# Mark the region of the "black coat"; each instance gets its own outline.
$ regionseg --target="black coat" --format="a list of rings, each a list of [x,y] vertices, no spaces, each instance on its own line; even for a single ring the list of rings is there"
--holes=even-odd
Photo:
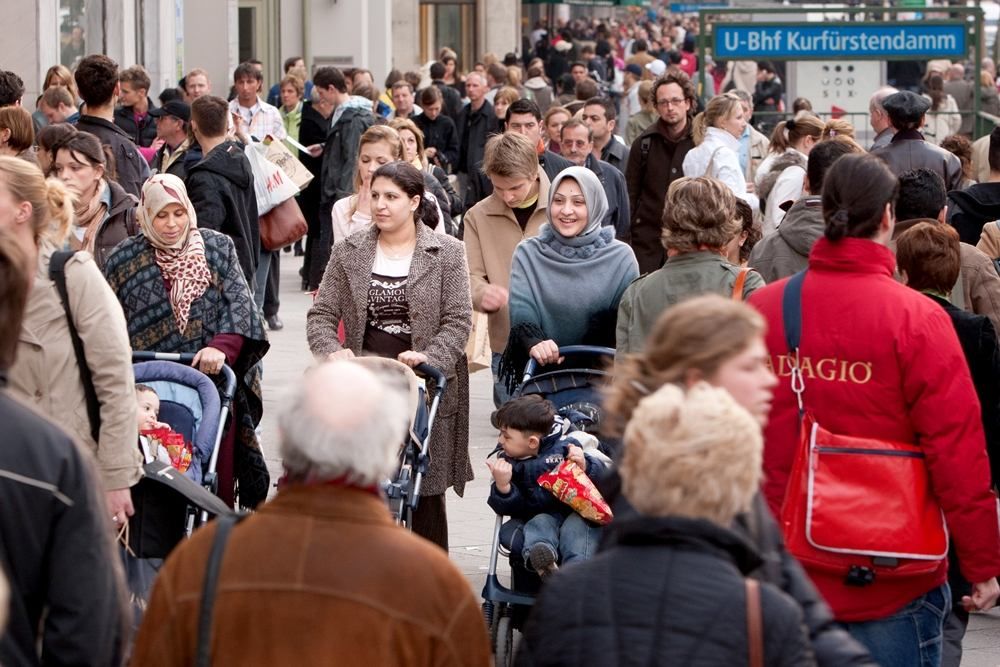
[[[956,190],[948,193],[948,221],[959,233],[962,242],[975,246],[980,240],[983,228],[988,222],[1000,219],[1000,183],[976,183],[964,191]]]
[[[432,162],[448,171],[453,171],[458,162],[459,156],[459,138],[455,123],[452,119],[442,113],[436,119],[431,120],[424,114],[420,114],[413,119],[424,135],[424,148],[437,148],[437,154]]]
[[[596,160],[592,155],[588,155],[586,163],[586,167],[592,170],[598,177],[604,189],[608,203],[608,212],[607,217],[603,224],[615,227],[615,235],[617,239],[627,243],[630,238],[630,214],[627,187],[623,173],[616,168],[602,160]]]
[[[0,633],[0,663],[7,665],[63,665],[98,666],[122,664],[125,631],[129,621],[117,554],[113,551],[110,515],[91,457],[58,428],[0,390],[0,419],[4,432],[0,458],[0,563],[10,585],[9,616],[5,633]],[[7,383],[0,377],[0,387]]]
[[[631,244],[639,264],[640,273],[645,274],[660,268],[665,260],[665,252],[661,242],[663,209],[668,187],[675,180],[683,176],[683,161],[687,154],[695,145],[692,137],[690,119],[683,137],[675,141],[668,136],[663,121],[657,120],[646,129],[632,144],[625,173],[630,203],[631,223]]]
[[[947,190],[959,190],[963,177],[960,159],[944,149],[924,141],[921,133],[911,130],[901,130],[895,134],[888,145],[873,150],[872,154],[882,159],[897,177],[908,171],[920,168],[926,168],[939,174],[944,181]],[[978,235],[972,244],[979,241]]]
[[[497,132],[498,125],[493,106],[485,100],[478,111],[473,111],[470,103],[464,106],[456,123],[460,138],[460,146],[458,162],[456,168],[457,172],[468,174],[468,185],[465,202],[467,210],[489,195],[489,181],[481,171],[486,141],[490,135]]]
[[[241,267],[249,285],[253,286],[260,248],[258,211],[251,167],[242,145],[237,142],[224,142],[210,151],[201,161],[190,167],[186,182],[189,197],[196,211],[198,226],[224,233],[233,240]]]
[[[119,107],[115,109],[114,118],[115,124],[123,130],[137,146],[148,147],[156,140],[156,127],[155,118],[147,114],[140,124],[135,123],[133,107]],[[152,101],[147,96],[148,111],[156,108]]]
[[[711,667],[747,664],[749,651],[745,575],[760,564],[760,557],[737,534],[707,521],[675,517],[661,518],[642,517],[613,523],[614,544],[588,561],[563,569],[546,582],[528,618],[516,659],[518,665],[602,666],[683,665],[687,667]],[[802,667],[815,664],[803,624],[802,613],[794,601],[769,584],[760,585],[765,664]]]
[[[374,114],[368,109],[349,107],[342,112],[336,123],[331,129],[325,140],[320,178],[321,182],[321,209],[325,212],[329,212],[335,202],[342,198],[353,194],[355,173],[361,135],[374,124]]]
[[[150,174],[149,165],[139,152],[136,145],[120,127],[102,118],[82,114],[76,124],[77,130],[89,132],[97,136],[103,145],[109,146],[115,159],[116,181],[131,195],[140,198],[142,185]]]
[[[300,151],[298,155],[300,161],[314,177],[298,197],[298,202],[308,226],[304,277],[309,288],[314,290],[318,288],[325,266],[314,266],[313,259],[318,249],[321,232],[320,211],[322,157],[313,157],[309,153]],[[329,120],[317,111],[310,101],[303,102],[301,122],[298,141],[306,146],[324,143],[329,130]]]

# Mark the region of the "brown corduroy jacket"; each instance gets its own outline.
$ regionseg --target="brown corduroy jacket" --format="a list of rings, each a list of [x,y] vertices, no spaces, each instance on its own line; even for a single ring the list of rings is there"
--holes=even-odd
[[[257,513],[233,528],[223,556],[216,591],[211,639],[211,665],[340,665],[489,666],[490,652],[480,608],[467,582],[438,547],[394,524],[382,499],[365,491],[329,485],[289,486]],[[170,555],[159,575],[137,639],[132,664],[151,667],[195,664],[199,614],[204,574],[215,534],[214,522],[202,529]]]

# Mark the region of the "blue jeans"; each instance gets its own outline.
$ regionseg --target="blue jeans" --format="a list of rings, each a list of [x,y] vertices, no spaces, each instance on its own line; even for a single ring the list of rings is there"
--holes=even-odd
[[[258,263],[254,278],[254,284],[252,288],[255,303],[259,311],[263,312],[263,306],[265,297],[266,285],[269,270],[271,261],[271,252],[261,248],[258,258]]]
[[[491,359],[491,369],[493,380],[493,397],[494,405],[498,408],[512,398],[510,393],[505,385],[499,378],[499,367],[502,356],[502,353],[492,352]]]
[[[867,647],[875,661],[883,667],[939,667],[941,663],[944,628],[944,621],[951,605],[951,595],[949,585],[945,584],[915,599],[891,616],[872,621],[844,624],[852,637]]]
[[[559,554],[559,562],[564,565],[573,561],[589,559],[595,552],[600,538],[600,528],[588,522],[574,512],[563,518],[547,513],[538,514],[524,525],[524,543],[523,556],[526,563],[528,562],[528,554],[532,546],[540,542],[549,545]]]

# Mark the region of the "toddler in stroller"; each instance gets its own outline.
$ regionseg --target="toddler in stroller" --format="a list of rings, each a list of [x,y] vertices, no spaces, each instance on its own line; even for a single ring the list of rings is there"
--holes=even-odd
[[[610,460],[598,450],[592,438],[585,440],[574,435],[574,428],[567,418],[557,415],[551,402],[537,395],[529,395],[513,399],[500,408],[496,416],[500,432],[500,452],[495,462],[487,462],[494,480],[488,502],[493,511],[524,521],[522,556],[534,572],[544,577],[558,567],[558,563],[567,563],[592,556],[599,541],[600,528],[582,517],[540,485],[537,479],[566,460],[574,461],[593,482],[608,470]],[[590,451],[585,454],[583,447],[594,443]]]

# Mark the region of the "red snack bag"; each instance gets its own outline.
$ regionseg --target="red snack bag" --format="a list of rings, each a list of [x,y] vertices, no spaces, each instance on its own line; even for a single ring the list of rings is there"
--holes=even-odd
[[[538,484],[553,493],[556,498],[569,506],[584,518],[604,526],[613,520],[612,510],[585,472],[574,461],[564,460],[556,468],[538,477]]]

